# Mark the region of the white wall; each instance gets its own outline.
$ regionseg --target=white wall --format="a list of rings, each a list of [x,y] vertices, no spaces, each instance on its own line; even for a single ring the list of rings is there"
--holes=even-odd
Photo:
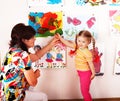
[[[95,98],[103,98],[120,97],[120,76],[113,75],[114,61],[115,57],[115,53],[116,45],[118,38],[108,36],[110,35],[109,26],[109,19],[106,13],[108,13],[106,8],[103,7],[99,8],[100,7],[96,8],[98,13],[99,13],[99,19],[100,17],[98,31],[99,33],[97,42],[104,42],[105,46],[105,61],[104,59],[105,66],[104,64],[105,69],[104,76],[98,77],[96,77],[93,81],[91,85],[91,93],[94,99]],[[45,92],[48,96],[49,99],[75,99],[80,98],[82,97],[80,92],[79,89],[79,81],[74,66],[73,58],[70,58],[67,54],[67,68],[57,69],[41,69],[41,77],[39,78],[39,82],[35,88],[35,90]],[[10,34],[12,27],[16,24],[20,22],[26,23],[27,25],[28,17],[28,9],[26,0],[1,0],[0,3],[0,36],[1,34],[0,41],[0,50],[2,58],[3,60],[3,57],[5,54],[8,48],[8,44],[10,39]]]

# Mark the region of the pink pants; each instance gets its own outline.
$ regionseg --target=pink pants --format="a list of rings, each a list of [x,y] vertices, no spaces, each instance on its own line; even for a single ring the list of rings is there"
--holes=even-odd
[[[92,100],[91,96],[89,92],[91,81],[90,76],[91,78],[91,71],[81,71],[77,70],[80,81],[81,92],[83,96],[84,100],[85,101],[92,101]]]

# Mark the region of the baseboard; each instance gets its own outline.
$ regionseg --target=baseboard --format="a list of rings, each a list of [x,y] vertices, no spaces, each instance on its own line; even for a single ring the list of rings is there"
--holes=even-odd
[[[120,98],[97,98],[92,101],[120,101]]]
[[[82,101],[82,99],[60,99],[62,100],[59,99],[57,100],[47,100],[50,101]]]
[[[93,99],[93,101],[120,101],[120,98],[95,98],[97,99]],[[47,100],[50,101],[83,101],[83,99],[58,99],[56,100]]]
[[[56,100],[47,100],[50,101],[82,101],[82,99],[60,99],[62,100],[58,99]]]

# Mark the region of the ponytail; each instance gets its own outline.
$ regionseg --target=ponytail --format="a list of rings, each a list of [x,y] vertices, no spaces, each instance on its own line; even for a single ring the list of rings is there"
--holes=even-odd
[[[70,50],[69,55],[71,56],[75,55],[77,48],[78,50],[77,40],[78,34],[76,34],[75,41],[75,45],[76,45],[74,50]]]
[[[94,59],[95,55],[95,40],[93,36],[91,39],[93,47],[92,51],[93,57]]]

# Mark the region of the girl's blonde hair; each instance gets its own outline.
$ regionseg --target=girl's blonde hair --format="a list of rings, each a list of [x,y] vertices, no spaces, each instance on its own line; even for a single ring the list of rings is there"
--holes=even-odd
[[[91,33],[89,31],[85,30],[81,30],[76,36],[75,41],[76,46],[75,49],[75,53],[78,48],[77,39],[80,35],[81,36],[87,38],[90,42],[91,43],[92,41],[93,47],[93,53],[95,49],[95,40]]]

